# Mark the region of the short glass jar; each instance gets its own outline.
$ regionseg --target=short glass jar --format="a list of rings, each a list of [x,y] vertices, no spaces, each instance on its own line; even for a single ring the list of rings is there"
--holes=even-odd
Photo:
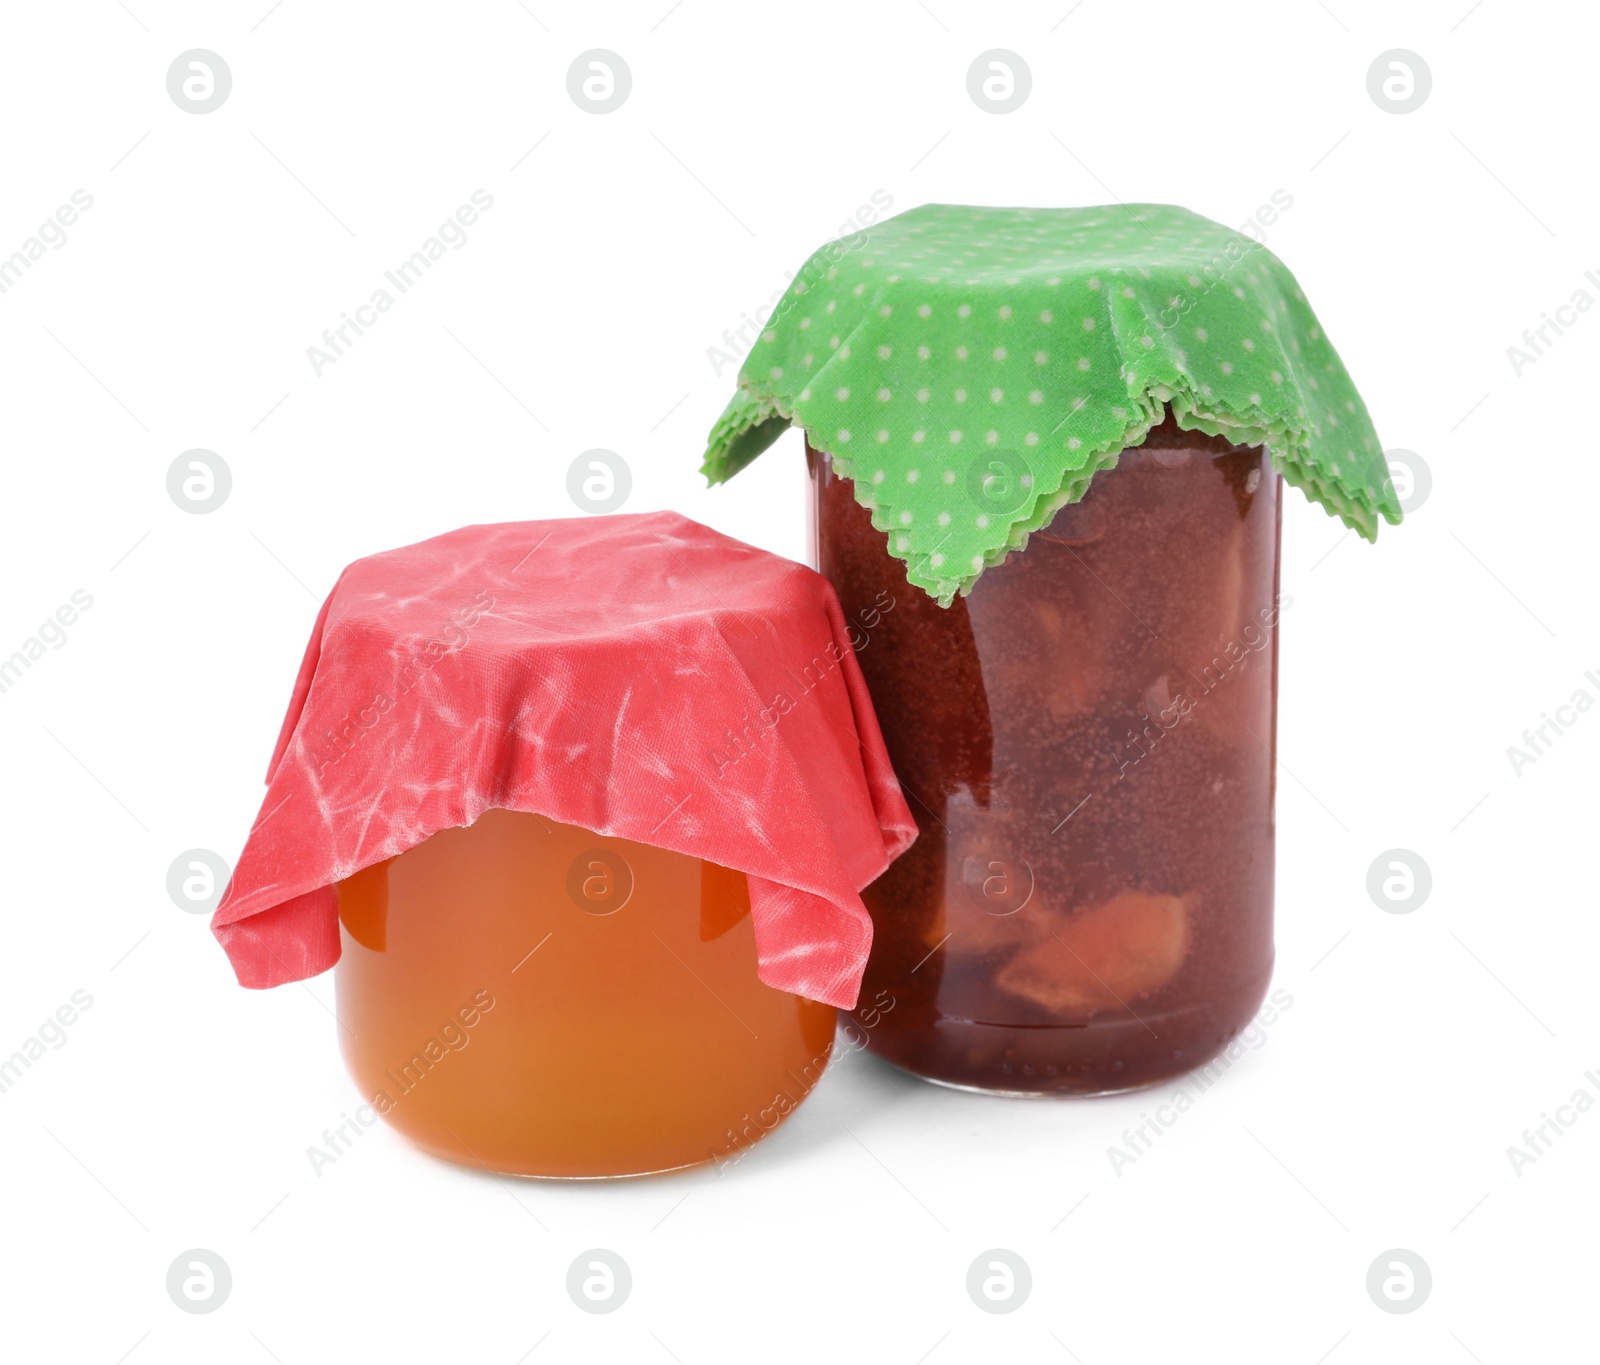
[[[862,894],[876,929],[862,998],[894,997],[895,1006],[866,1036],[870,1049],[922,1077],[952,1086],[1021,1095],[1109,1093],[1154,1084],[1207,1062],[1244,1028],[1264,998],[1273,965],[1274,776],[1281,481],[1263,451],[1180,429],[1169,419],[1094,478],[1087,493],[944,609],[917,587],[827,457],[807,445],[814,490],[815,562],[834,585],[848,619],[877,622],[858,654],[889,752],[921,831],[917,843]]]
[[[469,827],[443,830],[396,857],[361,870],[337,884],[342,952],[335,971],[341,1043],[348,1068],[371,1107],[407,1138],[435,1156],[501,1173],[546,1177],[593,1178],[648,1174],[714,1161],[726,1166],[782,1121],[806,1096],[829,1062],[835,1031],[835,1009],[760,982],[746,876],[708,861],[509,810],[490,810]]]

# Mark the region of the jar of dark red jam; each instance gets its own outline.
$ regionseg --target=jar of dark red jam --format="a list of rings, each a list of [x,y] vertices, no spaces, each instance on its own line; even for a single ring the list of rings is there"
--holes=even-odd
[[[913,846],[863,893],[876,930],[863,990],[881,1016],[863,1035],[883,1057],[941,1084],[1022,1095],[1113,1092],[1158,1082],[1206,1063],[1248,1023],[1271,974],[1279,509],[1282,484],[1294,486],[1369,541],[1402,511],[1368,410],[1297,280],[1262,241],[1170,204],[1018,208],[927,203],[815,250],[771,313],[739,372],[738,389],[709,431],[702,470],[713,483],[735,476],[792,425],[805,429],[812,472],[816,562],[838,593],[891,759],[921,832]]]
[[[915,844],[863,893],[876,930],[862,997],[896,1001],[864,1038],[877,1054],[927,1079],[956,1087],[1021,1095],[1110,1093],[1156,1083],[1207,1062],[1244,1028],[1264,998],[1273,964],[1274,773],[1281,482],[1263,451],[1179,428],[1168,418],[1029,539],[945,608],[916,586],[830,459],[810,447],[816,563],[838,592],[847,618],[877,622],[858,655],[893,763],[921,831]]]

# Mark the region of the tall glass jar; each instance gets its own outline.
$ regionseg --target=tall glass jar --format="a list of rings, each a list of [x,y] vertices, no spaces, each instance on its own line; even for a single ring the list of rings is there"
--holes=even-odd
[[[952,1086],[1023,1095],[1108,1093],[1153,1084],[1207,1062],[1249,1022],[1264,997],[1273,964],[1274,781],[1280,484],[1264,452],[1178,429],[1169,419],[1032,538],[945,609],[913,585],[852,488],[810,444],[816,560],[852,620],[876,622],[858,655],[891,757],[921,831],[917,843],[863,894],[876,930],[862,997],[896,1002],[865,1035],[872,1050],[922,1077]]]
[[[492,1171],[533,1176],[588,1178],[652,1173],[707,1162],[729,1165],[781,1122],[808,1094],[831,1057],[836,1015],[832,1007],[765,986],[759,979],[746,875],[682,854],[507,810],[490,810],[469,827],[443,830],[398,856],[356,872],[338,884],[342,953],[335,971],[341,1042],[347,1065],[372,1110],[419,1146],[437,1156]]]

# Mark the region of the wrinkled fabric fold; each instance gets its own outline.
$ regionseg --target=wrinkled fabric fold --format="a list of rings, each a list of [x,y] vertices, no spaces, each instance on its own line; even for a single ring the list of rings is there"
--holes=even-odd
[[[350,564],[319,611],[269,768],[267,795],[211,924],[243,986],[266,988],[328,969],[338,959],[337,881],[501,807],[710,860],[748,874],[760,976],[770,986],[847,1008],[854,1004],[872,933],[859,892],[914,840],[916,831],[886,753],[855,654],[871,635],[845,619],[831,587],[819,574],[670,513],[475,526]]]

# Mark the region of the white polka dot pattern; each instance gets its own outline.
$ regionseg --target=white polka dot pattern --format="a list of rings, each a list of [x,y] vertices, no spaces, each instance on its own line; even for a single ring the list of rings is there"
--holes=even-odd
[[[732,476],[792,422],[848,476],[914,582],[945,604],[1088,488],[1090,479],[1171,412],[1182,426],[1266,447],[1286,479],[1370,540],[1381,517],[1398,524],[1400,509],[1366,408],[1289,271],[1269,251],[1237,233],[1181,208],[1158,205],[1038,210],[931,205],[906,212],[815,253],[797,277],[743,366],[739,391],[712,431],[703,470],[713,482]],[[991,460],[1026,472],[1022,505],[1000,509],[975,502],[969,470]],[[832,351],[817,365],[810,337],[825,321]],[[851,431],[871,431],[876,437],[858,452]]]

